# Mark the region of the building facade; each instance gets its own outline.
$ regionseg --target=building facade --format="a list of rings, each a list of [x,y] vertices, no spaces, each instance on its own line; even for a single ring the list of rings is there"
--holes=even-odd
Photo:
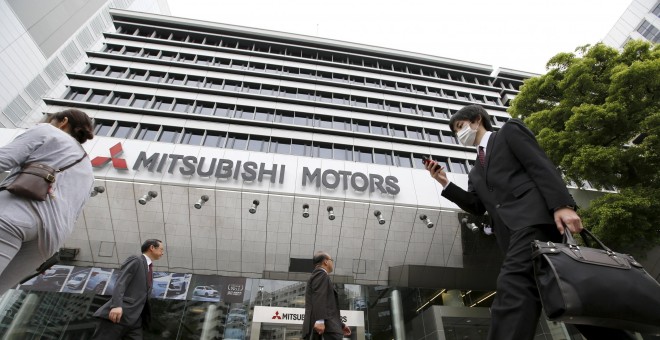
[[[250,326],[255,307],[300,308],[314,250],[327,250],[337,262],[333,280],[340,290],[342,309],[361,312],[365,321],[357,326],[353,339],[442,339],[457,336],[484,339],[488,325],[487,308],[492,300],[501,257],[492,235],[483,232],[489,221],[466,214],[441,196],[441,187],[423,170],[422,157],[431,157],[444,165],[453,181],[464,187],[477,153],[459,144],[447,126],[451,115],[465,105],[478,104],[486,108],[496,129],[509,119],[506,109],[524,80],[534,74],[451,59],[332,40],[118,9],[109,9],[112,25],[104,29],[102,40],[86,47],[78,62],[72,63],[62,83],[47,91],[42,112],[51,113],[70,107],[80,108],[96,119],[96,137],[84,145],[94,165],[97,188],[65,245],[66,263],[2,296],[0,332],[47,337],[89,338],[95,325],[90,315],[107,299],[123,259],[137,252],[143,240],[154,237],[166,242],[166,255],[156,263],[153,292],[156,322],[147,339],[294,339],[300,336],[299,326],[275,324],[260,329]],[[0,146],[8,142],[42,117],[41,109],[31,109],[10,119],[0,131]],[[552,338],[570,338],[571,329],[541,321],[538,333]],[[44,313],[49,307],[78,312],[62,314]],[[277,309],[272,320],[282,316]]]
[[[640,39],[656,43],[660,43],[660,2],[656,0],[633,0],[629,6],[607,35],[602,42],[612,47],[621,48],[630,40],[635,40]]]

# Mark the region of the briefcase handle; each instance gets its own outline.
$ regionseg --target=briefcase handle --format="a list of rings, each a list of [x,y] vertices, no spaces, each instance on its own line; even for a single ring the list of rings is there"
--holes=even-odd
[[[588,247],[590,246],[588,238],[590,238],[597,242],[601,248],[609,253],[615,253],[611,249],[604,245],[604,243],[600,240],[587,229],[582,229],[580,235]],[[576,247],[578,246],[575,240],[570,231],[566,229],[563,235],[563,242],[571,247]]]

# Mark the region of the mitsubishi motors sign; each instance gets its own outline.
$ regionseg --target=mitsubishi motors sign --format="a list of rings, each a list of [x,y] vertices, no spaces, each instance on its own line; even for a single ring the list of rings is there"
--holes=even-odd
[[[304,308],[273,307],[265,306],[254,306],[253,322],[283,324],[303,324],[305,312]],[[340,310],[341,321],[350,327],[364,327],[364,311]]]
[[[158,152],[150,152],[139,150],[125,150],[120,141],[108,149],[106,153],[98,155],[91,155],[93,168],[102,169],[108,167],[110,163],[113,168],[119,171],[145,171],[151,173],[160,173],[179,174],[183,176],[215,177],[217,179],[253,182],[269,181],[273,183],[283,184],[286,178],[287,166],[283,164],[248,161],[237,159],[220,158]],[[318,188],[322,186],[327,189],[345,191],[350,189],[361,192],[378,192],[395,196],[400,192],[398,177],[373,173],[367,174],[357,171],[302,167],[301,186],[314,186]]]

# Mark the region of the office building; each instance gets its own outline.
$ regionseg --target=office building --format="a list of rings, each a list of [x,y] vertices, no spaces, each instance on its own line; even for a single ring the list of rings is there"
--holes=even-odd
[[[612,47],[621,48],[630,40],[635,40],[640,39],[656,43],[660,43],[660,2],[656,0],[633,0],[629,6],[609,32],[602,42]]]

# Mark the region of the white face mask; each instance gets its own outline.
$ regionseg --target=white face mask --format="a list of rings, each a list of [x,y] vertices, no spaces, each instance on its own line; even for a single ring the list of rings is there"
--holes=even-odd
[[[461,144],[465,146],[474,146],[474,144],[476,137],[477,131],[476,129],[472,129],[469,124],[466,124],[464,128],[457,133],[457,137]]]

